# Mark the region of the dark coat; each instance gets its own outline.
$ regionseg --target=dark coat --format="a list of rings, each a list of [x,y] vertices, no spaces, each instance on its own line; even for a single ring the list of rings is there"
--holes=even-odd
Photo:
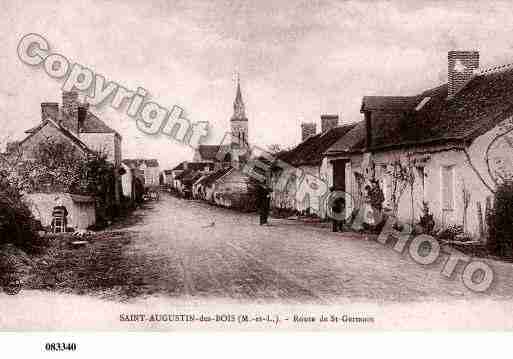
[[[259,211],[260,212],[268,212],[270,209],[270,192],[266,187],[262,186],[258,186],[257,188],[256,199],[256,204]]]

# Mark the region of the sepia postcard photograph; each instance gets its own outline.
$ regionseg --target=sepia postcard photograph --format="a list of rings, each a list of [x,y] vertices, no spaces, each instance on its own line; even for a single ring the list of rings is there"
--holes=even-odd
[[[288,332],[476,331],[510,331],[513,327],[513,3],[506,1],[370,1],[102,0],[0,0],[0,249],[0,332],[241,332],[245,331]],[[42,352],[76,352],[76,342],[46,341]]]

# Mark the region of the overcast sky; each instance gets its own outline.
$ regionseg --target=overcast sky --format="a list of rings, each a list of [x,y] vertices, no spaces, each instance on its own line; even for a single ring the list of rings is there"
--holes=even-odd
[[[482,68],[513,62],[513,4],[506,2],[401,2],[256,0],[251,2],[186,0],[182,1],[4,1],[0,3],[1,52],[0,57],[0,112],[3,137],[21,138],[24,130],[40,122],[40,102],[60,100],[60,82],[48,77],[42,68],[32,68],[22,63],[16,55],[17,44],[23,35],[33,32],[42,34],[48,39],[51,49],[131,89],[141,86],[148,90],[154,101],[170,109],[174,105],[182,105],[191,121],[210,121],[213,133],[207,143],[216,143],[229,126],[235,92],[234,72],[239,71],[249,124],[249,142],[263,146],[274,143],[286,146],[297,144],[300,137],[300,122],[319,121],[320,113],[339,113],[342,122],[354,122],[361,118],[359,109],[363,95],[407,95],[446,82],[447,73],[447,51],[453,49],[476,49],[480,51]],[[123,157],[157,157],[167,167],[192,157],[192,151],[167,138],[145,135],[138,131],[134,122],[124,112],[102,107],[94,110],[109,125],[123,135]]]

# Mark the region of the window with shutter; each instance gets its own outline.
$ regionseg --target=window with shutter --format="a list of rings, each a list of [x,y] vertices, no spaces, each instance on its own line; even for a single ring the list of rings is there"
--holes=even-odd
[[[426,196],[425,189],[425,180],[426,176],[425,171],[425,167],[423,166],[418,166],[416,167],[417,171],[417,175],[419,182],[422,199],[422,201],[425,201]]]
[[[454,166],[443,166],[442,169],[441,187],[442,201],[442,209],[446,211],[450,211],[454,209]]]

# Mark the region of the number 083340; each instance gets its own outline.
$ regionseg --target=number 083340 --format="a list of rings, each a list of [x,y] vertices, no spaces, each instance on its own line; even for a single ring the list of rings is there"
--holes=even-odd
[[[77,349],[77,345],[74,343],[46,343],[45,346],[45,350],[48,351],[56,351],[54,352],[63,351],[74,351]]]

